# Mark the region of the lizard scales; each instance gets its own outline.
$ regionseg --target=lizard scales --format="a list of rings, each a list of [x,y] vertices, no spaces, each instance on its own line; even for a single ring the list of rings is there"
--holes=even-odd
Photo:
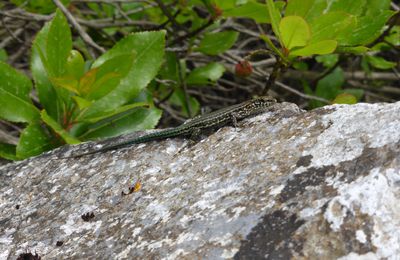
[[[181,136],[189,136],[194,137],[199,135],[202,130],[220,127],[232,123],[236,126],[238,120],[241,120],[247,117],[259,114],[268,110],[268,108],[276,102],[276,100],[267,96],[263,96],[245,102],[217,110],[207,114],[198,116],[185,122],[179,126],[174,128],[163,130],[145,135],[113,145],[104,147],[96,150],[81,154],[76,155],[71,157],[78,157],[105,151],[114,150],[125,146],[152,141]]]

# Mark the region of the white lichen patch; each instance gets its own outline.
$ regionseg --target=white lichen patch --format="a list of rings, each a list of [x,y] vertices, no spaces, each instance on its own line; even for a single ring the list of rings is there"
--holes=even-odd
[[[378,168],[374,168],[368,176],[358,178],[357,180],[349,184],[343,182],[338,188],[338,196],[334,197],[329,204],[327,210],[324,215],[334,231],[339,231],[348,211],[357,216],[358,209],[362,213],[370,216],[374,221],[373,233],[371,239],[373,244],[377,249],[377,255],[381,257],[390,257],[400,254],[400,221],[399,214],[400,210],[398,185],[397,183],[400,178],[400,172],[390,169],[382,171]]]
[[[363,244],[367,242],[367,237],[363,230],[357,230],[356,233],[356,238],[359,242],[363,243]]]
[[[369,252],[365,254],[360,254],[362,255],[352,252],[351,253],[345,256],[338,258],[338,260],[378,260],[383,258],[378,257],[375,253],[371,252]],[[393,258],[393,260],[394,260],[397,258]]]
[[[360,156],[365,147],[381,147],[387,144],[397,143],[400,139],[400,119],[392,118],[395,112],[398,114],[400,110],[400,103],[389,104],[385,104],[385,110],[379,111],[383,104],[357,104],[357,106],[340,105],[336,105],[325,107],[327,110],[333,107],[340,108],[333,112],[324,116],[321,121],[326,128],[319,136],[315,145],[310,151],[303,153],[303,156],[308,155],[312,155],[313,157],[311,166],[316,167],[320,167],[328,165],[335,165],[341,162],[351,160]],[[387,109],[394,112],[389,114]],[[365,143],[364,139],[368,139],[368,143]]]
[[[274,186],[270,187],[270,190],[269,195],[274,196],[275,196],[281,193],[281,192],[285,187],[285,185],[278,185],[280,186],[272,187]]]

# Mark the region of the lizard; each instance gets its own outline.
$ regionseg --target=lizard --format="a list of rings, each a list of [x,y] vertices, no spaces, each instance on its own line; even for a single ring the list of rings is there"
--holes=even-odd
[[[236,128],[237,124],[237,121],[252,116],[265,112],[277,101],[273,98],[268,96],[263,96],[227,107],[202,115],[189,119],[182,124],[174,128],[162,130],[152,133],[147,134],[119,143],[104,147],[91,151],[63,158],[74,158],[106,151],[118,149],[129,145],[142,143],[176,137],[183,137],[188,136],[192,139],[200,135],[202,131],[209,129],[217,128],[232,123]]]

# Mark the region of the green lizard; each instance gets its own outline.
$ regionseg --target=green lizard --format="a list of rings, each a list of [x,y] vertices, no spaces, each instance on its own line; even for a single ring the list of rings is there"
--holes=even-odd
[[[178,127],[163,130],[134,138],[123,142],[100,148],[99,149],[71,156],[65,158],[74,158],[105,151],[113,150],[130,145],[175,137],[183,136],[188,136],[192,138],[199,136],[203,130],[216,128],[232,123],[236,128],[237,121],[247,117],[259,114],[268,110],[276,101],[274,98],[267,96],[263,96],[245,102],[217,110],[207,114],[201,115],[186,121]]]

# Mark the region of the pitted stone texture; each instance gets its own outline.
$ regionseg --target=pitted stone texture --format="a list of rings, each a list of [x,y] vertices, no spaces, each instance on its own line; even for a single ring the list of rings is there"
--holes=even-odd
[[[396,259],[400,254],[400,104],[366,104],[329,106],[309,112],[300,111],[294,104],[276,104],[274,111],[240,122],[238,128],[225,127],[196,144],[179,138],[131,146],[125,149],[69,159],[56,159],[74,152],[80,152],[93,144],[62,148],[42,156],[4,166],[0,170],[0,259],[15,258],[20,254],[29,251],[47,259],[255,259],[263,258],[278,259],[354,259],[358,257]],[[128,193],[129,186],[138,181],[143,185],[139,191],[122,197],[121,192]],[[92,217],[81,218],[85,213],[93,213]]]

